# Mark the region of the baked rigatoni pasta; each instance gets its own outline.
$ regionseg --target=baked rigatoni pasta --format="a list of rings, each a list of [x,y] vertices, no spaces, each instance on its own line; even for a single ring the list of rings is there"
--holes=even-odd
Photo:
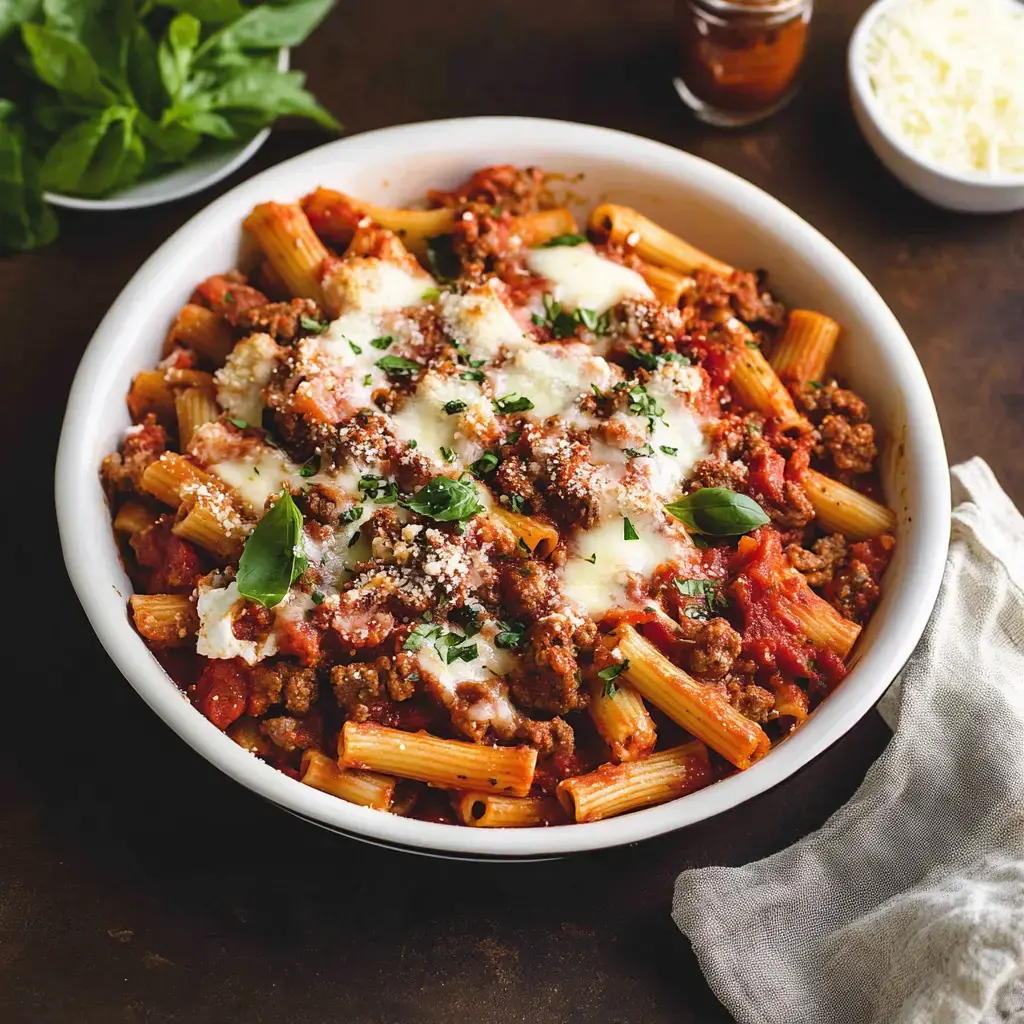
[[[839,330],[825,314],[782,308],[762,277],[737,269],[632,208],[605,203],[584,218],[556,199],[558,184],[538,170],[499,165],[409,207],[375,204],[330,188],[257,206],[245,221],[247,272],[228,269],[199,283],[171,324],[159,366],[138,371],[127,399],[133,425],[101,471],[132,586],[131,620],[201,713],[243,748],[329,798],[435,822],[481,828],[557,827],[597,820],[674,799],[759,761],[839,685],[894,548],[895,514],[880,501],[876,439],[865,404],[828,373]]]

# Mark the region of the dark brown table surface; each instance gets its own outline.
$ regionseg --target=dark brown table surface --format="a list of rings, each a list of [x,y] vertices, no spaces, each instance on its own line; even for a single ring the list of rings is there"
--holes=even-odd
[[[63,216],[60,242],[38,254],[0,259],[6,607],[6,661],[0,758],[0,1021],[89,1024],[111,1022],[429,1024],[436,1022],[729,1022],[703,981],[689,947],[668,918],[673,878],[685,866],[749,861],[777,850],[817,827],[852,793],[888,737],[875,712],[798,776],[731,814],[637,847],[552,863],[503,867],[446,862],[393,853],[335,837],[276,810],[216,772],[159,723],[116,671],[91,633],[64,574],[52,513],[51,474],[66,393],[81,353],[104,312],[145,256],[216,193],[137,213]],[[1018,504],[1024,496],[1024,366],[1020,354],[1024,306],[1024,215],[971,218],[937,211],[901,188],[874,159],[852,123],[844,85],[845,43],[866,0],[823,0],[815,17],[808,85],[794,104],[774,120],[740,134],[721,134],[691,122],[670,87],[671,9],[668,0],[449,0],[445,3],[343,1],[328,22],[295,56],[317,94],[355,132],[408,121],[489,113],[547,116],[606,125],[662,140],[723,165],[769,191],[835,241],[866,273],[906,327],[932,384],[952,462],[977,453],[986,457]],[[304,128],[283,128],[223,190],[250,174],[324,141]]]

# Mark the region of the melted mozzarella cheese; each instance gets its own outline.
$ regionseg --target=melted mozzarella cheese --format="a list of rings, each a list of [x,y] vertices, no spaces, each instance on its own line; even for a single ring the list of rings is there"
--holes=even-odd
[[[420,305],[425,301],[425,293],[435,285],[434,279],[424,271],[391,261],[369,257],[358,259],[342,260],[331,274],[331,287],[339,308],[350,312],[377,313]]]
[[[516,667],[517,659],[509,650],[495,646],[494,639],[498,631],[496,622],[490,621],[481,628],[481,632],[466,641],[477,645],[477,657],[468,662],[460,660],[447,664],[431,644],[424,644],[417,654],[417,664],[421,672],[437,680],[442,690],[449,695],[454,695],[459,684],[465,682],[482,682],[494,680],[511,672]]]
[[[603,358],[593,355],[589,347],[581,343],[560,344],[552,343],[544,345],[532,344],[519,349],[509,361],[490,374],[497,398],[513,394],[529,398],[535,404],[530,416],[543,419],[554,415],[571,419],[578,415],[577,404],[580,398],[591,392],[593,386],[604,391],[615,379],[613,368]]]
[[[561,569],[561,586],[563,595],[593,618],[599,618],[610,609],[619,606],[633,606],[638,602],[630,597],[630,574],[636,574],[647,577],[661,564],[672,560],[673,554],[687,544],[685,536],[653,512],[631,511],[629,519],[638,535],[636,540],[625,540],[624,518],[617,514],[608,515],[597,527],[578,533],[574,539],[575,552]]]
[[[234,635],[232,627],[239,606],[243,600],[236,582],[231,582],[227,587],[221,588],[200,587],[197,603],[197,612],[199,619],[199,629],[196,652],[210,659],[226,659],[240,657],[248,664],[253,665],[277,652],[276,640],[272,632],[264,641],[240,640]]]
[[[224,364],[215,375],[218,402],[223,409],[233,416],[255,425],[260,425],[264,405],[262,392],[285,354],[285,350],[278,346],[268,334],[256,334],[237,343]]]
[[[442,320],[449,335],[467,350],[471,358],[491,361],[502,349],[513,350],[530,343],[522,329],[488,281],[462,295],[447,293],[441,297]]]
[[[479,384],[462,380],[457,376],[445,376],[429,371],[422,377],[415,393],[391,416],[391,425],[397,437],[406,441],[416,440],[420,451],[436,461],[442,461],[441,447],[453,449],[465,461],[471,461],[479,456],[481,447],[472,440],[472,435],[494,418],[490,403],[482,394]],[[465,409],[451,414],[445,412],[444,407],[448,402],[465,403]]]
[[[314,480],[300,476],[300,467],[286,458],[280,451],[266,447],[261,447],[239,458],[219,462],[209,466],[208,470],[233,489],[250,509],[258,515],[262,515],[267,500],[271,495],[279,494],[283,488],[300,489]]]
[[[629,296],[653,297],[653,293],[641,275],[629,268],[600,256],[589,243],[575,246],[557,246],[530,250],[527,261],[531,272],[549,280],[554,286],[554,298],[564,306],[571,309],[582,307],[601,313]]]

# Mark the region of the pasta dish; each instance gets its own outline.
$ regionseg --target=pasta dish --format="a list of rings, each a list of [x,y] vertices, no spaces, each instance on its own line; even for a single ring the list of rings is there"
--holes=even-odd
[[[245,220],[252,261],[201,282],[170,328],[160,364],[135,376],[127,399],[133,425],[100,471],[134,592],[129,603],[134,626],[198,711],[243,748],[300,782],[359,805],[431,821],[482,827],[517,827],[593,821],[680,797],[754,763],[801,724],[842,680],[851,650],[880,597],[880,580],[893,553],[896,519],[879,492],[876,437],[865,403],[827,371],[841,326],[822,312],[782,308],[761,274],[736,269],[697,249],[631,208],[605,202],[581,225],[556,201],[539,169],[485,167],[455,190],[431,192],[423,209],[384,208],[323,187],[294,204],[263,202]]]

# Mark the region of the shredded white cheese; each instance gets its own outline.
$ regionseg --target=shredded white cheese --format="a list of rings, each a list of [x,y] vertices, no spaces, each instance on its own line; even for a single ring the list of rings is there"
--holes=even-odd
[[[993,176],[1024,175],[1024,6],[1011,0],[908,0],[889,9],[875,24],[863,57],[884,123],[922,157],[951,170]]]

